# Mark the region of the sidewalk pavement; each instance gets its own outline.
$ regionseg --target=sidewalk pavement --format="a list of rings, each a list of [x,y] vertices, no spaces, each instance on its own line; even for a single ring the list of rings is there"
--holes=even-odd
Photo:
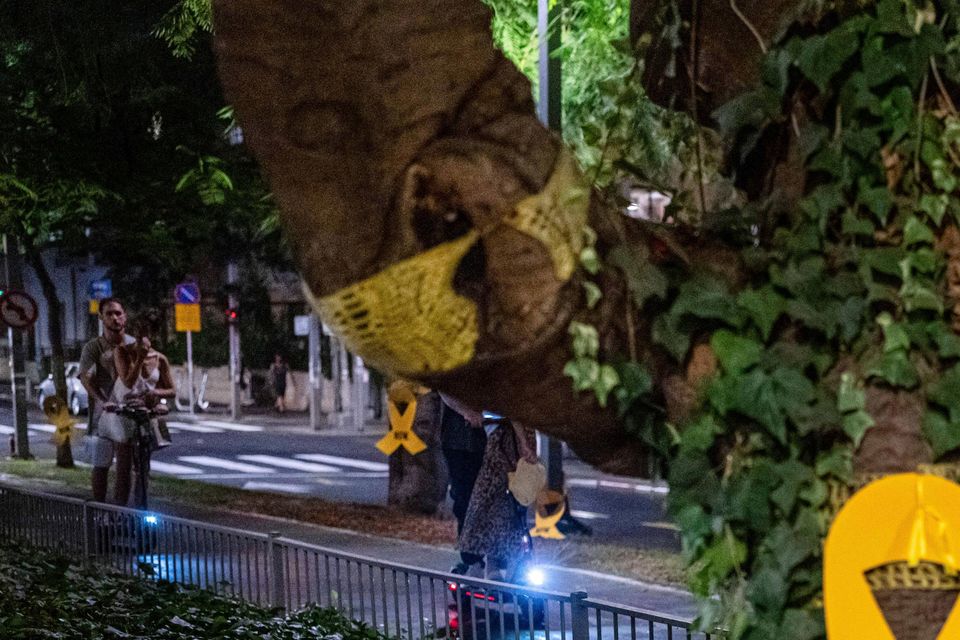
[[[285,537],[387,562],[395,562],[399,559],[404,564],[437,571],[447,571],[460,559],[453,549],[389,538],[384,538],[337,528],[319,526],[294,520],[153,499],[150,511],[159,516],[168,515],[228,527],[263,533],[276,532]],[[548,577],[544,589],[560,592],[585,591],[593,598],[689,620],[696,615],[695,599],[690,593],[677,588],[653,584],[592,571],[552,565],[542,565]],[[4,477],[3,480],[33,489],[84,498],[90,498],[85,493],[66,487],[31,482],[22,478]]]

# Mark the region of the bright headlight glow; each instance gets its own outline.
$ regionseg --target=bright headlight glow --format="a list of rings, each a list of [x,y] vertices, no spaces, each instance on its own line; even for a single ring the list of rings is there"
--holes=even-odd
[[[545,583],[546,577],[544,571],[538,567],[532,567],[526,573],[526,581],[533,586],[541,586]]]
[[[148,515],[144,517],[144,522],[151,525],[155,525],[158,523],[158,519],[156,516],[152,515]]]

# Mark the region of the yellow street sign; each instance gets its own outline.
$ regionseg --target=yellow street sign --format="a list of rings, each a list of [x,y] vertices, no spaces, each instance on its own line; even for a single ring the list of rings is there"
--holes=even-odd
[[[924,562],[942,565],[947,575],[956,575],[960,562],[960,485],[936,476],[911,473],[904,473],[886,477],[871,483],[853,495],[836,516],[825,541],[823,581],[827,635],[830,640],[865,638],[872,640],[894,640],[894,636],[871,590],[864,572],[892,563],[905,562],[913,568]],[[960,608],[954,608],[938,635],[939,640],[960,638]]]
[[[199,332],[201,328],[200,304],[181,304],[177,303],[175,306],[175,327],[177,332]]]
[[[566,501],[564,496],[558,492],[550,490],[543,490],[538,498],[535,513],[535,525],[529,531],[530,536],[558,540],[565,539],[565,535],[558,530],[557,525],[564,514],[566,509]]]
[[[99,307],[100,301],[97,299],[89,299],[89,314],[93,315],[97,315],[99,312]]]
[[[375,446],[386,455],[391,455],[401,446],[414,456],[425,450],[427,446],[412,429],[417,403],[413,398],[408,403],[402,415],[393,400],[388,400],[388,409],[390,425],[390,430]]]

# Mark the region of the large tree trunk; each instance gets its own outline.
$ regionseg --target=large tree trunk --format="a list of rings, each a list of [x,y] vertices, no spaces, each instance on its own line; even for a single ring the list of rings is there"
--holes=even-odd
[[[270,181],[310,295],[324,298],[431,248],[476,233],[481,237],[456,269],[454,285],[463,305],[477,308],[471,359],[439,370],[384,368],[447,390],[471,406],[494,410],[568,441],[586,460],[615,472],[636,472],[644,468],[642,447],[619,428],[612,411],[601,409],[593,398],[574,395],[562,369],[569,356],[567,327],[571,318],[584,307],[579,277],[558,277],[548,245],[503,221],[520,200],[542,191],[561,159],[562,144],[536,120],[529,82],[492,46],[489,11],[479,2],[435,1],[267,2],[246,0],[216,4],[219,61],[227,94]],[[612,326],[623,298],[612,291],[602,311]],[[413,306],[418,292],[409,286],[399,294]],[[437,342],[452,341],[456,335],[437,335]]]
[[[41,252],[32,244],[28,244],[26,253],[28,261],[39,279],[48,310],[48,336],[51,346],[51,366],[56,395],[61,401],[64,407],[69,406],[65,375],[65,358],[63,346],[63,329],[62,325],[63,307],[57,292],[56,287],[42,258]],[[74,464],[69,435],[64,442],[58,444],[56,451],[56,463],[58,467],[72,468]]]

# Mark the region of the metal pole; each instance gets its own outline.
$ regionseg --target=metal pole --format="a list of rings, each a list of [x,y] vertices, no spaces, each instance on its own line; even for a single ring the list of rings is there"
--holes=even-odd
[[[587,592],[579,591],[571,593],[571,632],[572,640],[589,640],[589,623],[588,608],[584,602],[588,596]]]
[[[359,433],[364,431],[366,412],[366,403],[368,376],[363,360],[357,355],[353,353],[353,378],[351,388],[351,398],[353,425],[354,430]]]
[[[236,321],[231,321],[228,327],[229,335],[231,391],[231,416],[233,420],[239,420],[241,416],[240,393],[240,378],[241,374],[240,363],[240,339],[239,328]],[[234,288],[238,280],[238,273],[237,264],[233,261],[229,261],[227,267],[227,283],[229,287],[228,302],[229,309],[238,309],[239,301]]]
[[[321,383],[322,373],[320,369],[320,322],[312,312],[309,317],[308,348],[309,352],[308,373],[310,424],[314,430],[321,430],[322,409],[321,404]]]
[[[187,363],[187,377],[189,405],[189,413],[194,415],[195,411],[194,371],[193,364],[193,355],[192,332],[187,330],[186,335]]]
[[[556,0],[551,8],[551,0],[538,0],[539,77],[538,117],[544,125],[559,135],[562,131],[561,86],[561,60],[552,54],[561,46],[561,27],[560,23],[563,0]],[[549,488],[563,493],[562,443],[554,438],[548,436],[546,450],[547,482]]]
[[[9,365],[11,373],[11,381],[16,439],[17,457],[21,459],[32,459],[29,448],[27,413],[27,405],[25,389],[26,384],[24,332],[7,327],[8,342],[10,346]],[[12,241],[4,234],[3,241],[6,290],[23,288],[22,275],[22,263],[16,241]]]

